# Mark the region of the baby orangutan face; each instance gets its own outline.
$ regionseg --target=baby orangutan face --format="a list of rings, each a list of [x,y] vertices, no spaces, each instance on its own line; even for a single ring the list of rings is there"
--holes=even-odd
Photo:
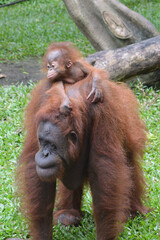
[[[72,65],[72,61],[68,58],[69,59],[65,59],[66,57],[61,50],[57,49],[58,50],[54,50],[49,53],[47,59],[48,64],[47,65],[48,71],[47,78],[51,80],[56,80],[61,77],[64,77],[68,70]]]

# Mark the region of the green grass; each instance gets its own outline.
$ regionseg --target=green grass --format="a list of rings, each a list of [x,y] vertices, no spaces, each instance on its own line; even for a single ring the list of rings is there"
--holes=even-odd
[[[88,54],[94,51],[90,44],[75,25],[71,19],[62,1],[60,0],[45,0],[47,1],[41,0],[37,1],[31,0],[33,1],[27,1],[22,4],[18,4],[11,7],[1,8],[0,11],[0,60],[6,60],[11,59],[13,60],[25,58],[30,56],[34,56],[38,57],[43,55],[46,48],[52,41],[71,41],[75,43],[81,50],[87,54]]]
[[[159,18],[160,8],[159,0],[119,0],[128,7],[137,12],[145,17],[160,31],[160,22]]]
[[[0,0],[0,5],[7,4],[11,2],[14,2],[14,0]]]
[[[0,227],[0,240],[3,240],[8,237],[26,237],[28,233],[27,225],[19,210],[20,205],[17,197],[15,193],[15,172],[17,163],[17,159],[21,151],[24,138],[23,133],[23,112],[24,108],[27,103],[27,96],[32,88],[32,83],[28,87],[23,85],[4,87],[0,87],[0,157]],[[159,202],[160,196],[160,188],[159,184],[160,178],[160,155],[159,157],[160,150],[160,91],[154,91],[151,89],[142,89],[142,87],[137,87],[135,92],[142,107],[141,112],[142,118],[144,119],[149,130],[148,136],[150,140],[145,153],[143,167],[148,186],[147,191],[147,198],[146,205],[154,210],[144,217],[139,215],[133,221],[129,220],[125,226],[125,230],[119,237],[120,240],[157,240],[159,239],[158,235],[160,223],[160,206]],[[69,240],[75,239],[82,240],[95,240],[95,230],[91,207],[92,203],[90,192],[86,190],[83,205],[83,210],[85,214],[82,222],[79,227],[72,227],[64,228],[60,226],[54,226],[54,235],[56,240],[62,239]]]
[[[66,9],[62,0],[41,0],[37,1],[35,0],[31,0],[26,2],[12,6],[3,8],[0,8],[0,60],[3,61],[11,59],[13,60],[22,59],[32,56],[39,57],[43,55],[46,48],[52,41],[71,41],[75,43],[85,55],[95,52],[91,45],[88,41],[82,34],[71,19]],[[160,26],[159,15],[160,9],[159,0],[152,1],[142,0],[143,1],[137,0],[123,0],[123,2],[129,7],[145,16],[149,20],[160,30]]]

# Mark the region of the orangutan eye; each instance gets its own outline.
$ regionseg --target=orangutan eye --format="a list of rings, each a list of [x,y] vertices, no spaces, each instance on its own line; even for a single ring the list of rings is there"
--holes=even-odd
[[[78,139],[78,137],[75,131],[71,131],[69,134],[69,138],[75,145],[77,143]]]
[[[52,143],[51,146],[52,150],[55,151],[57,150],[57,146],[56,145]]]
[[[53,69],[55,66],[55,64],[52,64]]]

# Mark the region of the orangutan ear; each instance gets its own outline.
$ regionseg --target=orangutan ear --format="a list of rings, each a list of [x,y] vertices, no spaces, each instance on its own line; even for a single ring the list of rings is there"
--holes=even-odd
[[[66,67],[69,68],[71,67],[73,63],[71,62],[73,61],[69,60],[66,62]]]

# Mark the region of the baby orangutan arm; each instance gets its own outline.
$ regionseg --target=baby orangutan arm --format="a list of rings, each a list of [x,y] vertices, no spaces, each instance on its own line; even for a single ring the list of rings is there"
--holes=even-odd
[[[83,73],[83,77],[80,77],[84,79],[84,78],[89,76],[91,78],[92,84],[92,89],[87,98],[88,99],[92,97],[93,95],[92,103],[103,102],[103,95],[102,88],[100,82],[102,78],[102,75],[104,75],[104,71],[98,69],[94,69],[88,64],[84,62],[78,61],[73,65],[77,66],[75,67],[76,73],[80,74],[80,72]]]
[[[88,99],[93,96],[92,103],[103,102],[103,94],[102,87],[100,83],[101,82],[101,78],[102,78],[98,70],[96,69],[92,71],[92,89],[87,98]]]

